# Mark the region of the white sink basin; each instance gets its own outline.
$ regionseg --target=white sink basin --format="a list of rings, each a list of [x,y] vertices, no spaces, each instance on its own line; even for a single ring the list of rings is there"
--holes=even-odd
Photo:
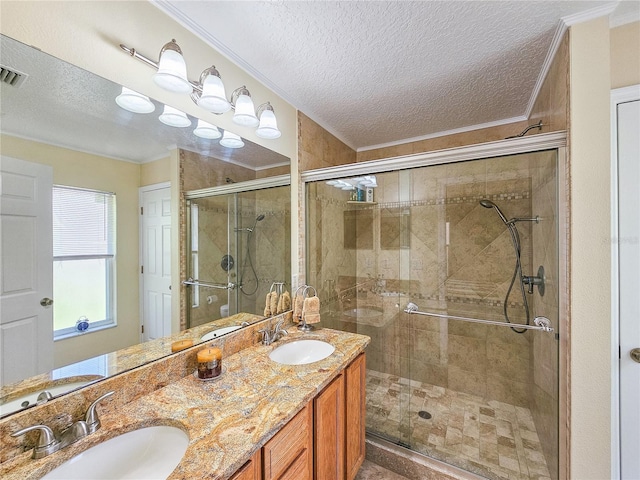
[[[269,355],[270,359],[278,363],[290,365],[299,365],[312,363],[326,358],[332,354],[335,350],[334,346],[326,342],[318,340],[299,340],[288,343],[282,345],[273,350]]]
[[[83,381],[66,383],[62,383],[44,388],[40,390],[19,397],[0,405],[0,416],[15,412],[36,404],[38,395],[45,390],[49,392],[54,397],[63,393],[65,393],[93,382],[95,380]],[[28,405],[24,403],[28,401]]]
[[[168,426],[154,426],[132,431],[113,438],[95,446],[83,452],[64,463],[43,477],[43,479],[63,479],[67,480],[80,479],[110,480],[115,479],[162,479],[167,478],[180,462],[187,448],[189,440],[188,435],[179,428]]]
[[[219,328],[210,332],[209,332],[201,337],[201,341],[206,341],[217,338],[228,333],[235,331],[241,328],[241,326],[231,326]]]

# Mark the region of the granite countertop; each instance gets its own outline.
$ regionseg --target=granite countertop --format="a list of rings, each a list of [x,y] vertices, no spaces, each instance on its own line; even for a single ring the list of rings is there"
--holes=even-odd
[[[33,479],[38,478],[75,455],[90,447],[123,433],[147,426],[160,425],[172,425],[182,429],[189,434],[189,445],[183,458],[169,479],[227,479],[241,466],[335,377],[336,373],[348,365],[369,343],[370,337],[323,328],[310,333],[301,333],[290,327],[291,333],[270,346],[255,345],[223,359],[223,374],[218,380],[204,382],[191,375],[129,403],[115,413],[101,417],[102,428],[95,433],[64,449],[40,460],[33,460],[27,453],[3,465],[0,474],[4,480]],[[283,365],[270,360],[268,354],[282,344],[304,338],[324,340],[336,347],[335,352],[324,360],[305,365]]]

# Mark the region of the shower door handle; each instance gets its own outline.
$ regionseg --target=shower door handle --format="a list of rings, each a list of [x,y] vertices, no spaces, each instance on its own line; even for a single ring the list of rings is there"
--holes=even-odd
[[[634,362],[640,363],[640,348],[635,348],[630,351],[630,356]]]

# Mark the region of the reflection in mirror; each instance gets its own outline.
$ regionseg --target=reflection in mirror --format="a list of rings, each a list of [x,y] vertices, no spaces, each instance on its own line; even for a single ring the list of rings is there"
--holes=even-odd
[[[242,312],[260,312],[268,315],[282,312],[266,310],[267,294],[276,291],[280,298],[287,290],[291,276],[290,263],[290,185],[273,186],[269,188],[259,188],[266,183],[272,184],[277,183],[273,179],[266,182],[261,180],[239,184],[225,188],[215,188],[186,193],[189,231],[187,235],[189,246],[186,260],[189,278],[200,280],[189,285],[190,306],[187,317],[189,328],[214,319]],[[282,183],[290,183],[289,175],[282,177]]]
[[[217,140],[205,139],[192,134],[198,120],[187,115],[192,127],[180,128],[166,126],[158,120],[164,106],[152,99],[154,113],[138,114],[121,109],[114,100],[123,92],[120,86],[5,36],[0,36],[3,66],[17,74],[6,77],[16,81],[0,83],[2,113],[1,142],[2,193],[21,199],[28,190],[24,174],[8,171],[10,163],[26,170],[48,171],[48,189],[53,184],[113,193],[116,201],[116,238],[114,275],[112,288],[115,293],[114,325],[100,331],[91,317],[87,333],[74,333],[66,338],[53,341],[52,307],[39,303],[51,297],[55,305],[54,288],[51,284],[42,291],[25,287],[26,280],[51,276],[51,253],[39,272],[36,263],[13,262],[17,265],[12,274],[3,266],[2,286],[13,285],[15,291],[0,297],[2,354],[11,358],[1,358],[0,385],[0,405],[19,393],[13,386],[57,387],[59,383],[68,383],[78,389],[77,375],[109,376],[170,353],[168,348],[152,348],[149,343],[137,346],[140,340],[139,249],[139,188],[169,181],[171,170],[189,171],[188,165],[195,158],[202,163],[200,173],[210,186],[288,173],[290,159],[246,140],[242,149],[222,147]],[[12,203],[2,197],[2,258],[16,258],[22,246],[32,245],[34,251],[49,248],[53,241],[39,230],[31,245],[22,239],[22,230],[14,223],[7,223],[4,209]],[[25,308],[6,303],[18,296],[13,293],[31,290],[31,307]],[[49,314],[46,321],[34,321],[29,328],[21,329],[13,321],[34,318],[34,312]],[[144,355],[131,355],[132,362],[121,362],[130,349],[138,349]],[[170,185],[175,197],[180,195],[180,185]],[[28,329],[41,335],[27,335]],[[14,345],[13,351],[4,347],[9,344]],[[170,252],[171,257],[177,258],[178,252]],[[223,319],[218,326],[229,326]],[[207,121],[213,122],[215,117],[211,114]],[[250,313],[262,313],[261,307]],[[9,318],[8,310],[17,313]]]

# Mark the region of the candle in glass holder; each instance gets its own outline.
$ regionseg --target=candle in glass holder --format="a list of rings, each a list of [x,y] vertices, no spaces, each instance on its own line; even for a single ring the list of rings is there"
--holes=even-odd
[[[173,352],[177,352],[191,347],[194,343],[192,339],[186,339],[182,340],[176,341],[171,344],[171,351]]]
[[[197,366],[198,378],[203,379],[210,379],[219,376],[221,372],[222,360],[222,351],[218,348],[214,347],[210,347],[197,352]]]

